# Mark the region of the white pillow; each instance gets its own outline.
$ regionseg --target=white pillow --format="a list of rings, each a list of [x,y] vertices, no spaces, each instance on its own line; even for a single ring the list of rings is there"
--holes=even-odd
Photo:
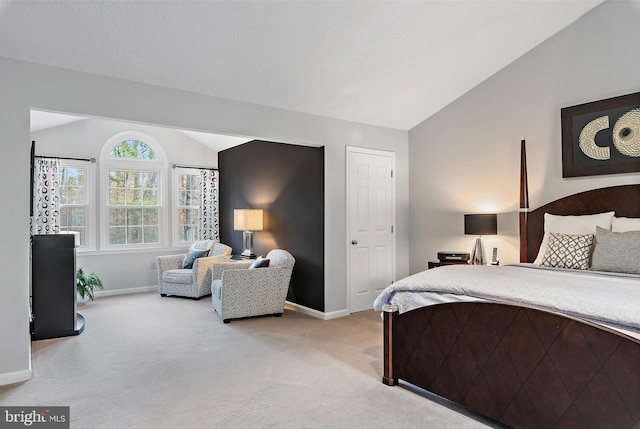
[[[615,217],[612,217],[612,226],[611,231],[614,232],[640,231],[640,218]]]
[[[554,215],[547,213],[544,214],[544,236],[537,256],[534,263],[540,265],[546,252],[548,247],[549,237],[549,233],[559,233],[575,235],[588,234],[595,234],[597,226],[611,231],[612,218],[615,212],[609,212],[591,215],[571,216],[566,216]]]

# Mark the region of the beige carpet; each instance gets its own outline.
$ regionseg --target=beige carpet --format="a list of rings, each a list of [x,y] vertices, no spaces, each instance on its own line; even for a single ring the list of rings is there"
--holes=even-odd
[[[446,407],[404,386],[389,387],[381,384],[382,360],[382,326],[379,314],[371,311],[325,322],[287,309],[282,318],[268,317],[246,319],[224,324],[212,309],[210,297],[198,301],[176,298],[162,298],[156,293],[139,294],[100,298],[79,308],[86,319],[86,330],[79,336],[33,342],[33,379],[27,382],[0,387],[0,403],[4,405],[70,406],[72,428],[261,428],[277,427],[298,428],[370,428],[374,427],[429,428],[478,428],[491,426]]]

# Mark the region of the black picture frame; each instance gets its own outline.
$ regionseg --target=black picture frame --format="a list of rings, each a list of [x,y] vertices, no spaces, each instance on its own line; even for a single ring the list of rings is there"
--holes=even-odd
[[[640,172],[640,92],[563,108],[561,110],[562,138],[562,174],[564,178],[571,177]]]

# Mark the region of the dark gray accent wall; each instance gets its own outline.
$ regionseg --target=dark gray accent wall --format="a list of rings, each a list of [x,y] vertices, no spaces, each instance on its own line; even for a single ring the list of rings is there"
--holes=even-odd
[[[264,210],[264,231],[254,233],[254,250],[257,255],[266,255],[273,247],[287,250],[295,257],[296,261],[287,300],[316,310],[324,312],[324,147],[317,148],[255,140],[219,153],[218,164],[220,181],[219,192],[220,240],[233,247],[234,255],[243,251],[242,232],[233,230],[233,209],[260,208]]]

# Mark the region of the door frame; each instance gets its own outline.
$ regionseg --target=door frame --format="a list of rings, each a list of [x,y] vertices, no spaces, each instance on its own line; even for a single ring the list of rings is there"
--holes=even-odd
[[[352,287],[351,283],[350,228],[350,223],[351,215],[350,211],[351,177],[349,173],[350,159],[352,153],[358,153],[381,156],[386,156],[391,158],[392,182],[392,189],[391,202],[392,206],[391,221],[393,228],[391,243],[392,249],[392,271],[391,275],[394,282],[396,275],[396,260],[397,246],[396,239],[397,235],[396,214],[397,201],[396,200],[396,153],[391,151],[352,146],[346,145],[345,165],[346,185],[345,195],[346,219],[345,243],[346,249],[346,280],[347,288],[346,292],[347,311],[351,315],[351,303]]]

